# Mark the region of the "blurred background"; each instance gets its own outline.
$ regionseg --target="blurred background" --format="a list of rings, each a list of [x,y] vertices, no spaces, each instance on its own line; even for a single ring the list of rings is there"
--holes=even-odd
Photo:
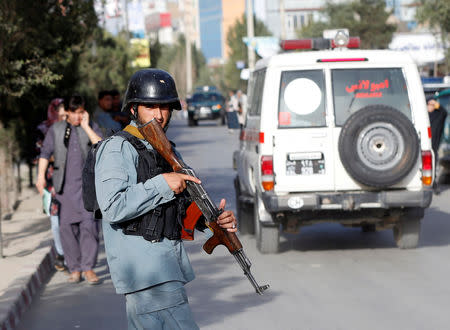
[[[431,94],[450,88],[448,79],[450,58],[449,48],[450,2],[446,0],[241,0],[34,0],[9,1],[1,0],[0,5],[0,163],[2,183],[0,187],[1,206],[4,211],[11,208],[21,185],[12,178],[21,176],[6,174],[20,170],[19,164],[28,164],[29,185],[33,182],[33,162],[35,158],[35,127],[46,118],[46,109],[49,101],[56,97],[66,97],[76,92],[87,98],[87,110],[92,113],[97,102],[97,92],[106,89],[117,89],[123,96],[129,76],[139,68],[156,67],[169,71],[175,78],[180,96],[188,101],[199,86],[210,86],[224,97],[232,90],[246,91],[248,72],[259,58],[270,56],[277,52],[280,40],[302,38],[321,37],[324,29],[347,28],[352,36],[361,37],[361,48],[376,49],[390,48],[410,53],[420,69],[426,93]]]

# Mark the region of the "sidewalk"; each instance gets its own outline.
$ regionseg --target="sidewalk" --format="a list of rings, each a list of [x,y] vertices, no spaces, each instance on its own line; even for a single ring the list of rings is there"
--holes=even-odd
[[[48,218],[42,211],[42,201],[40,196],[34,188],[24,187],[20,199],[20,203],[9,220],[2,220],[3,252],[4,258],[0,258],[0,330],[11,330],[15,328],[22,316],[29,306],[34,296],[48,279],[54,271],[52,264],[55,255],[50,227],[50,222]]]

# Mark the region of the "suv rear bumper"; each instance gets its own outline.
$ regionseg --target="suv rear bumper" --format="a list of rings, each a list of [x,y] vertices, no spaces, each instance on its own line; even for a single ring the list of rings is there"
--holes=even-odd
[[[197,110],[190,110],[188,111],[189,115],[190,116],[195,120],[212,120],[220,118],[222,116],[222,112],[220,111],[215,111],[211,110],[209,113],[201,114],[199,109],[195,109]]]
[[[272,192],[266,192],[262,193],[262,199],[267,211],[271,213],[287,211],[312,210],[353,210],[381,208],[385,209],[407,207],[419,207],[426,208],[431,204],[432,194],[431,190],[418,191],[396,190],[391,191],[371,192],[353,192],[331,193],[324,192],[322,193],[293,193],[281,196],[276,195]]]

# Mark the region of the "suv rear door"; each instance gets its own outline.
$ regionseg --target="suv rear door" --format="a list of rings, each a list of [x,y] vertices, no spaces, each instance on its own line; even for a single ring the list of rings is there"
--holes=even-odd
[[[334,191],[334,163],[335,153],[332,128],[327,126],[327,108],[328,104],[325,80],[325,70],[319,69],[317,70],[298,70],[282,71],[280,78],[277,109],[277,118],[273,118],[273,157],[275,177],[275,191],[280,193],[302,191]]]
[[[335,119],[333,132],[337,151],[337,142],[341,133],[341,128],[352,114],[365,107],[379,105],[392,107],[405,115],[408,119],[412,121],[411,107],[407,91],[407,86],[402,68],[389,67],[381,68],[356,68],[331,68],[331,84],[334,115]],[[349,175],[345,170],[338,155],[335,164],[335,168],[336,172],[335,183],[336,190],[348,190],[359,189],[359,185],[351,179]],[[398,187],[407,185],[408,179],[395,186]]]

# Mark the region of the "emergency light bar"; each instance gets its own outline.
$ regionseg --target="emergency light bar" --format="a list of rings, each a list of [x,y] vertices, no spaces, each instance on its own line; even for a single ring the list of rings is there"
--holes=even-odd
[[[319,50],[336,48],[340,48],[333,39],[315,38],[305,39],[281,40],[280,44],[280,48],[286,51],[289,50],[301,50],[299,49]],[[360,37],[349,37],[348,44],[344,47],[349,48],[360,48]]]
[[[328,58],[326,59],[319,59],[316,61],[322,63],[327,62],[346,62],[363,61],[368,61],[368,58]]]

